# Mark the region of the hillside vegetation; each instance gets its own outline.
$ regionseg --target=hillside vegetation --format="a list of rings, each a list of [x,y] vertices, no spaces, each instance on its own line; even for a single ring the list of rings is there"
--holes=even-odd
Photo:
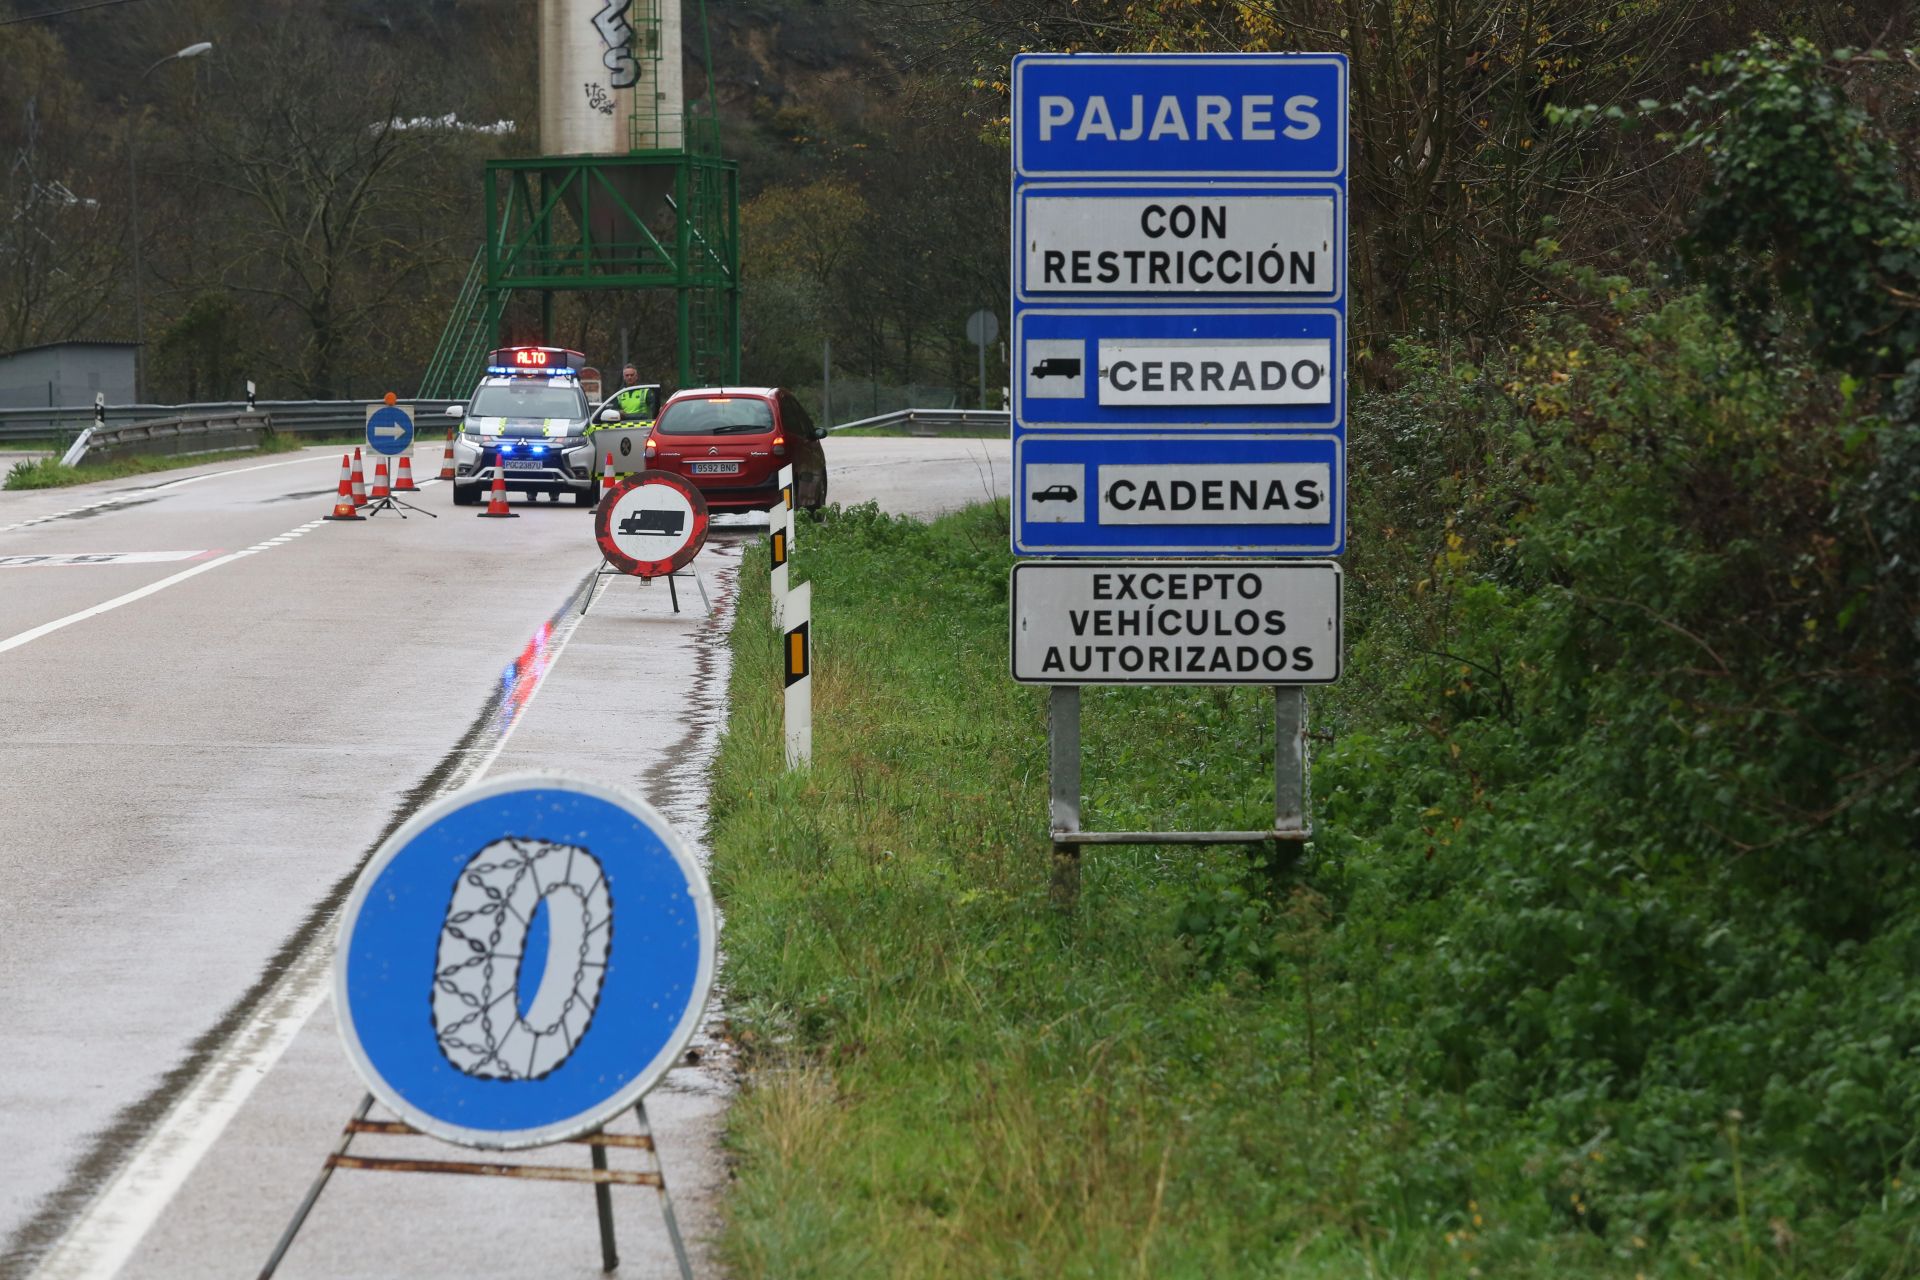
[[[1920,611],[1913,518],[1920,492],[1920,213],[1912,170],[1913,56],[1759,41],[1701,68],[1697,88],[1624,108],[1556,113],[1572,137],[1628,135],[1698,168],[1676,275],[1655,264],[1601,271],[1545,229],[1519,256],[1532,290],[1503,341],[1398,336],[1354,406],[1347,678],[1315,698],[1314,841],[1298,866],[1270,866],[1239,851],[1089,853],[1079,908],[1063,916],[1046,901],[1044,701],[1006,680],[1005,508],[985,507],[933,526],[839,511],[802,537],[794,565],[815,583],[817,767],[781,775],[773,638],[743,626],[715,802],[716,883],[728,912],[731,1008],[751,1072],[732,1130],[741,1165],[726,1247],[746,1275],[1904,1277],[1920,1273],[1920,864]],[[1139,690],[1088,696],[1088,825],[1246,827],[1269,814],[1271,719],[1263,692]],[[748,575],[742,619],[764,610],[763,583]]]

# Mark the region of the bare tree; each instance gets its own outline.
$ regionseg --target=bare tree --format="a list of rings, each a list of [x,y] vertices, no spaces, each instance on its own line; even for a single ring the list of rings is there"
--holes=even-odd
[[[45,33],[25,26],[0,28],[0,141],[0,350],[80,336],[110,314],[124,247],[120,202],[107,190],[121,173],[116,157],[87,114],[58,42]]]
[[[398,57],[376,42],[356,41],[298,19],[226,53],[204,124],[195,141],[206,183],[240,202],[228,225],[233,257],[225,273],[228,285],[267,301],[271,310],[293,321],[291,349],[281,356],[282,372],[310,396],[337,395],[348,356],[381,332],[403,325],[411,309],[409,290],[424,286],[446,228],[423,211],[444,205],[428,163],[444,137]]]

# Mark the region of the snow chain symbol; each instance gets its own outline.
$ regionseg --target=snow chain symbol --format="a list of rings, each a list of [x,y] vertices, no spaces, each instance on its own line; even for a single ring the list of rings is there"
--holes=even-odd
[[[565,1063],[585,1036],[598,1003],[611,944],[611,896],[601,864],[587,848],[511,836],[485,845],[458,874],[443,924],[431,996],[432,1020],[441,1053],[461,1072],[480,1079],[539,1080]],[[541,972],[525,972],[525,947],[537,910],[546,911],[549,940]],[[530,1003],[522,999],[522,985],[529,980],[537,982]]]

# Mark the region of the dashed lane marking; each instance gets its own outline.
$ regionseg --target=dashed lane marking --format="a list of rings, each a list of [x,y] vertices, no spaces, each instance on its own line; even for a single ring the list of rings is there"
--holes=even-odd
[[[329,453],[301,457],[284,461],[230,469],[187,477],[151,486],[144,486],[119,492],[97,501],[0,527],[0,534],[88,512],[101,510],[132,501],[147,499],[158,493],[213,479],[287,466],[330,459]]]
[[[66,616],[37,626],[0,641],[0,653],[5,653],[65,628],[151,596],[165,589],[250,555],[269,549],[272,543],[264,541],[241,550],[201,562],[168,577]],[[324,521],[315,520],[288,532],[287,537],[297,537],[319,526]]]
[[[246,548],[202,562],[173,575],[64,617],[40,625],[0,641],[0,654],[15,649],[66,627],[149,597],[169,587],[250,555],[265,551],[309,532],[325,523],[324,517],[307,522],[273,539],[264,540]]]
[[[174,551],[54,553],[0,556],[0,568],[42,568],[105,565],[133,565],[174,562],[195,559],[215,553],[205,549]]]

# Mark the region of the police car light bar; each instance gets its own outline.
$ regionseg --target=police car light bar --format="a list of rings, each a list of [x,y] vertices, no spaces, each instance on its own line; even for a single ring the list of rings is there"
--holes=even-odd
[[[524,378],[535,375],[543,376],[550,381],[578,380],[578,374],[570,369],[551,369],[533,370],[504,366],[490,366],[486,368],[484,377],[513,377]]]
[[[520,346],[498,349],[490,353],[488,365],[509,374],[544,373],[551,374],[576,372],[585,366],[584,354],[567,349],[542,346]]]

